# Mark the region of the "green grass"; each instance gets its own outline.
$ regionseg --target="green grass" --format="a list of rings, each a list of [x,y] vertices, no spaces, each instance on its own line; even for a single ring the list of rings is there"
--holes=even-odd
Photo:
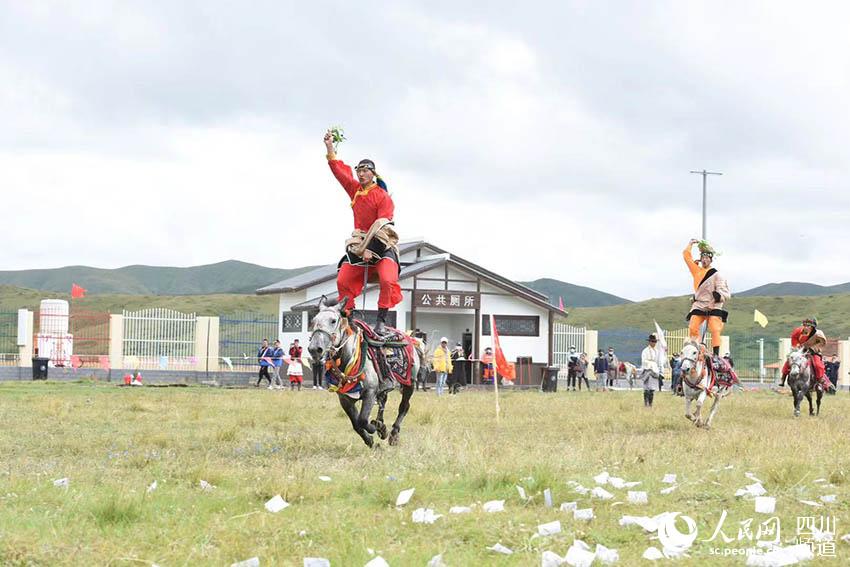
[[[439,552],[449,565],[539,565],[543,549],[565,554],[574,537],[620,550],[621,565],[637,565],[645,548],[657,544],[639,529],[617,526],[622,514],[649,515],[676,510],[696,519],[702,540],[710,536],[723,509],[729,513],[725,531],[736,535],[738,523],[750,517],[762,522],[751,501],[734,498],[735,490],[751,483],[743,473],[752,470],[776,499],[784,538],[793,538],[797,516],[830,515],[837,517],[840,535],[850,531],[850,461],[844,433],[850,426],[850,396],[826,397],[821,418],[792,418],[790,399],[767,393],[737,393],[725,402],[712,431],[697,430],[682,417],[681,399],[658,393],[653,410],[643,409],[640,392],[541,394],[537,392],[503,392],[501,423],[494,423],[492,393],[468,391],[457,397],[438,398],[432,394],[416,394],[398,446],[368,450],[352,431],[332,393],[188,388],[121,388],[98,384],[0,383],[0,565],[223,565],[257,555],[263,565],[300,565],[304,556],[325,556],[335,565],[364,565],[370,558],[366,548],[377,550],[392,565],[422,565]],[[649,506],[606,503],[579,495],[566,485],[570,479],[593,487],[592,476],[603,470],[627,480],[640,480],[650,495]],[[568,500],[595,508],[596,520],[578,524],[568,514],[544,507],[541,492],[550,487],[557,505]],[[683,566],[718,564],[708,553],[710,544],[697,542],[691,558],[676,563]],[[411,513],[417,507],[431,507],[445,516],[432,525],[412,524]],[[538,524],[560,519],[565,533],[550,538],[532,538]],[[278,493],[293,505],[275,516],[263,510],[263,503]],[[672,495],[659,496],[662,475],[677,472],[682,483]],[[798,501],[835,493],[839,502],[814,511]],[[491,499],[506,499],[506,512],[485,515],[478,504]],[[393,505],[399,490],[416,487],[412,502],[400,511]],[[512,557],[497,556],[484,549],[498,541],[516,551]],[[816,561],[817,565],[846,565],[847,544],[838,543],[839,559]],[[475,504],[473,514],[448,516],[449,507]],[[532,501],[520,502],[514,485],[526,486]],[[70,477],[69,489],[54,488],[53,479]],[[200,479],[217,486],[207,493],[199,488]],[[834,483],[828,488],[812,483],[820,477]],[[398,396],[392,395],[390,417],[394,417]],[[147,495],[146,488],[156,479],[159,489]],[[609,488],[622,503],[626,491]],[[334,478],[329,484],[318,480],[320,474]]]
[[[771,336],[790,336],[790,331],[808,316],[815,315],[818,319],[819,325],[829,337],[850,337],[850,320],[844,315],[850,311],[850,293],[816,297],[789,296],[769,297],[733,297],[729,305],[730,315],[724,334],[755,334]],[[665,329],[678,329],[687,326],[684,319],[691,306],[688,296],[654,299],[631,304],[591,308],[577,308],[570,310],[568,321],[571,325],[585,325],[593,329],[610,329],[627,327],[651,330],[653,318]],[[754,308],[768,316],[769,323],[765,330],[752,321]]]

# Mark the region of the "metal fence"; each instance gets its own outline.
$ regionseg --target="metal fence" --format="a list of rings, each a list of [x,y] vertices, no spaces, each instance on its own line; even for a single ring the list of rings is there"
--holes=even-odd
[[[780,338],[773,336],[754,334],[730,334],[730,355],[733,361],[735,370],[740,380],[745,381],[774,381],[778,375],[784,360],[780,360]]]
[[[131,368],[190,369],[196,365],[195,340],[197,317],[195,313],[188,314],[165,308],[152,308],[133,312],[123,311],[123,343],[124,367]]]
[[[17,323],[18,315],[16,311],[0,311],[0,366],[9,366],[16,365],[18,361],[17,330]]]
[[[553,355],[553,364],[566,369],[570,347],[574,346],[577,353],[584,352],[586,332],[586,328],[572,326],[565,323],[555,322],[553,329],[553,338],[554,342]]]
[[[640,367],[641,353],[647,344],[647,336],[652,331],[630,328],[623,328],[621,329],[607,329],[598,331],[598,348],[607,352],[608,347],[613,347],[615,353],[621,362],[627,361]]]
[[[233,366],[256,366],[256,353],[263,339],[269,339],[270,343],[274,341],[278,334],[278,315],[274,313],[238,312],[219,316],[219,355],[230,360]]]

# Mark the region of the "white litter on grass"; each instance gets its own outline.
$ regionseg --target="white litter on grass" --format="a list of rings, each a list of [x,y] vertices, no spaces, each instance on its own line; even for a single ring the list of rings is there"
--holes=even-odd
[[[452,514],[458,514],[471,513],[472,510],[471,507],[461,506],[454,506],[449,509],[449,513]]]
[[[840,538],[840,539],[846,543],[850,543],[850,534],[845,534],[845,535]]]
[[[805,500],[801,500],[798,502],[814,507],[823,507],[823,504],[820,503],[815,501]]]
[[[260,567],[260,562],[258,557],[253,557],[248,559],[231,564],[231,567]]]
[[[627,498],[628,496],[628,502],[632,504],[648,504],[648,497],[647,492],[643,491],[628,491]]]
[[[384,560],[381,556],[377,556],[368,562],[364,567],[390,567],[386,560]]]
[[[763,487],[761,483],[757,482],[736,491],[735,495],[736,497],[749,496],[755,496],[753,497],[763,496],[767,493],[766,489]]]
[[[670,494],[677,489],[678,485],[673,485],[660,491],[660,494],[664,495],[668,495]]]
[[[634,525],[642,528],[648,532],[655,532],[658,530],[659,520],[667,514],[662,514],[652,518],[645,516],[635,516],[623,515],[619,521],[620,526],[626,527]]]
[[[210,491],[214,489],[216,487],[205,480],[203,480],[203,479],[199,481],[199,485],[202,490],[206,491]]]
[[[67,489],[69,486],[70,481],[68,477],[59,479],[53,481],[53,485],[57,487],[59,487]]]
[[[280,495],[277,495],[265,503],[265,509],[272,513],[278,513],[291,505],[283,499]]]
[[[324,558],[305,557],[303,560],[303,567],[331,567],[331,563],[328,559]]]
[[[782,548],[781,547],[761,555],[750,555],[747,560],[746,565],[749,567],[782,567],[799,563],[801,561],[806,561],[814,558],[814,554],[811,548],[808,544],[805,543]]]
[[[754,482],[758,483],[762,483],[762,481],[753,474],[755,473],[749,472],[745,472],[746,477]]]
[[[516,484],[516,488],[520,498],[525,501],[527,501],[528,497],[526,492],[524,488]]]
[[[619,561],[619,555],[618,550],[610,549],[600,544],[596,544],[595,556],[597,560],[604,564],[613,564]]]
[[[489,513],[500,512],[504,511],[504,500],[494,500],[483,503],[483,510]]]
[[[563,511],[567,512],[569,511],[573,511],[577,509],[577,502],[563,502],[560,506],[560,510]]]
[[[614,499],[614,495],[603,488],[596,486],[591,492],[591,497],[606,500]]]
[[[419,523],[432,524],[438,519],[443,516],[440,514],[436,514],[433,509],[427,508],[417,508],[412,514],[412,519],[413,523]]]
[[[580,494],[585,495],[589,493],[590,491],[591,490],[579,484],[577,484],[573,487],[574,491]]]
[[[553,502],[551,490],[548,488],[546,489],[545,489],[543,494],[544,496],[544,505],[549,508],[553,508]]]
[[[158,486],[158,484],[156,480],[154,480],[147,488],[145,492],[149,494],[156,490]]]
[[[641,484],[641,482],[639,481],[626,482],[624,479],[616,477],[612,477],[608,479],[608,484],[617,489],[632,488]]]
[[[776,498],[772,497],[763,496],[755,497],[755,512],[763,514],[773,514],[775,510],[776,504]]]
[[[541,559],[541,567],[559,567],[565,562],[565,558],[562,557],[555,553],[548,550],[543,552]]]
[[[677,475],[672,473],[666,473],[662,479],[662,483],[667,484],[676,484],[677,482]]]
[[[825,483],[827,482],[827,479],[821,478],[820,478],[812,481],[812,482],[816,484]]]
[[[497,543],[491,547],[487,547],[488,550],[498,553],[509,555],[513,553],[513,550],[504,546],[500,543]]]
[[[318,479],[323,482],[331,482],[332,480],[332,478],[328,476],[326,476],[322,475],[324,476],[319,476]]]
[[[555,521],[539,525],[538,524],[537,531],[538,535],[543,536],[549,536],[561,533],[562,530],[560,521]]]
[[[575,540],[564,558],[567,564],[573,567],[590,567],[595,558],[595,553],[591,551],[588,545],[584,542],[580,540]]]
[[[655,547],[650,547],[645,550],[642,556],[642,558],[652,561],[660,560],[665,558],[664,554],[659,550]]]
[[[400,507],[406,505],[411,499],[415,491],[415,488],[409,488],[411,489],[402,490],[398,495],[395,503],[396,507]]]
[[[820,497],[820,500],[825,503],[835,503],[837,500],[837,495],[832,494],[830,495],[824,495]]]
[[[594,518],[593,508],[588,508],[586,509],[575,509],[573,512],[574,520],[579,520],[588,521]]]
[[[442,554],[439,554],[431,558],[426,567],[447,567],[443,560]]]
[[[599,485],[603,485],[607,483],[610,477],[609,473],[607,471],[603,471],[603,472],[593,477],[593,480]]]

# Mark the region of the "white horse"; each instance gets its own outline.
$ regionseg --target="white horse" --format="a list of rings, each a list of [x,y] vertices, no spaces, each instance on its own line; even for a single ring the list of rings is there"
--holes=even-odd
[[[698,427],[709,429],[719,407],[720,400],[731,393],[733,385],[737,380],[727,363],[719,358],[717,362],[717,368],[711,368],[712,361],[710,356],[706,355],[699,345],[692,341],[686,341],[682,350],[682,384],[685,400],[685,417],[693,422]],[[714,400],[709,412],[707,419],[703,420],[701,410],[707,396],[713,396]],[[691,416],[690,405],[696,400],[696,412]]]

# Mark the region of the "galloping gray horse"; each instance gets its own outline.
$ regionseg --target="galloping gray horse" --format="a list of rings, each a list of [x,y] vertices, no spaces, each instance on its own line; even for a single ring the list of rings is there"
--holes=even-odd
[[[362,331],[359,327],[350,325],[342,310],[348,298],[343,298],[339,301],[328,301],[323,297],[319,303],[319,312],[312,321],[308,350],[313,360],[323,362],[332,361],[332,367],[340,369],[341,384],[337,392],[341,406],[350,420],[353,428],[369,448],[374,445],[373,436],[376,432],[381,439],[388,439],[387,428],[383,420],[383,415],[388,393],[394,386],[387,387],[388,381],[380,379]],[[414,386],[412,381],[410,385],[399,384],[402,396],[397,417],[389,434],[389,445],[397,445],[402,422],[410,407],[410,399],[414,391]],[[424,359],[421,344],[416,338],[408,338],[414,344],[411,376],[416,377]],[[377,401],[379,407],[376,420],[370,420],[372,409]],[[345,391],[344,385],[355,386],[351,391]],[[361,404],[359,412],[356,405],[359,400]]]
[[[800,406],[804,395],[808,402],[810,411],[809,415],[819,415],[821,400],[823,396],[823,390],[816,383],[811,362],[806,354],[802,349],[790,351],[788,358],[790,369],[788,377],[788,383],[793,395],[794,409],[794,416],[799,418],[800,412]],[[815,413],[813,406],[811,393],[812,389],[816,390],[816,396],[817,412]]]

